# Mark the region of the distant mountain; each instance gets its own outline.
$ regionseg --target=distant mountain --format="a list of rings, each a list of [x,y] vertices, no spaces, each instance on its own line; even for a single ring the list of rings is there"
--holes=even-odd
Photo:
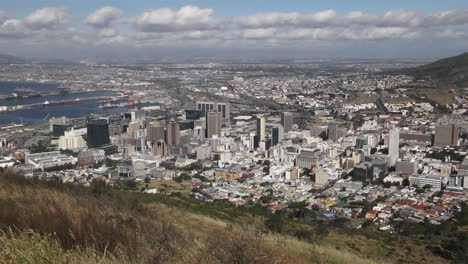
[[[0,64],[18,64],[27,63],[27,60],[23,58],[9,55],[4,54],[0,54]]]
[[[457,85],[459,87],[468,87],[468,52],[460,55],[439,60],[432,63],[420,66],[413,68],[402,69],[401,71],[405,74],[412,76],[418,79],[430,78],[441,83]]]

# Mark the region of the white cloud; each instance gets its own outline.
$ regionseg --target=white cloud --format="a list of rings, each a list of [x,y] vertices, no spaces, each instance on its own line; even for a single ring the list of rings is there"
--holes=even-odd
[[[24,21],[25,25],[32,29],[36,30],[45,29],[54,29],[67,24],[70,22],[70,17],[66,9],[62,7],[48,7],[46,8],[38,9],[25,18]]]
[[[204,46],[259,47],[282,46],[287,47],[303,47],[311,44],[326,42],[336,46],[342,40],[347,42],[374,41],[381,43],[390,40],[434,39],[438,38],[449,39],[466,37],[466,32],[453,29],[451,25],[463,25],[468,23],[468,9],[451,10],[425,15],[417,11],[400,9],[388,11],[381,15],[356,10],[342,15],[331,9],[306,14],[297,12],[274,12],[235,17],[215,17],[213,9],[188,5],[177,9],[163,8],[144,11],[141,15],[134,17],[125,17],[122,10],[109,6],[96,10],[78,24],[72,24],[71,17],[66,9],[61,7],[50,7],[39,9],[22,19],[9,18],[5,12],[0,11],[0,32],[1,42],[18,43],[59,43],[65,45],[123,45],[131,47],[171,46],[175,44],[188,47]],[[122,28],[121,32],[114,26],[118,24],[126,24],[132,27]],[[23,38],[21,42],[13,38]],[[83,23],[91,27],[83,27]]]
[[[6,38],[15,38],[24,37],[26,36],[25,31],[26,31],[23,24],[20,20],[14,19],[8,19],[1,23],[0,26],[0,36]]]
[[[440,38],[450,38],[448,39],[455,38],[468,38],[468,33],[467,31],[463,31],[451,29],[446,29],[442,31],[437,33],[436,36]]]
[[[110,6],[106,6],[97,10],[87,17],[85,23],[95,28],[103,28],[108,27],[114,22],[122,16],[123,14],[122,10]]]
[[[460,25],[467,24],[468,22],[468,9],[459,9],[457,10],[451,10],[439,12],[431,15],[425,18],[424,23],[424,25],[428,26],[445,25]]]
[[[0,10],[0,25],[2,24],[9,18],[7,13],[3,11]]]
[[[147,32],[183,31],[187,31],[195,29],[208,29],[214,27],[216,23],[215,19],[212,19],[213,9],[201,8],[189,5],[181,8],[177,11],[168,8],[164,8],[147,11],[135,19],[134,19],[133,23],[139,30]]]
[[[266,27],[286,25],[296,24],[297,20],[300,15],[299,13],[287,13],[274,12],[270,13],[262,13],[251,16],[240,17],[234,20],[234,21],[245,27]]]

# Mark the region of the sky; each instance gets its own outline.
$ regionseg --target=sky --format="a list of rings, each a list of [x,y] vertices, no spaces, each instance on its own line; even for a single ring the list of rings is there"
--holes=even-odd
[[[312,0],[238,0],[234,1],[208,0],[78,0],[2,0],[0,4],[0,53],[31,57],[68,58],[104,57],[111,58],[193,57],[297,59],[332,58],[400,58],[445,57],[468,51],[468,0],[394,0],[390,1],[352,0],[330,0],[326,1]]]

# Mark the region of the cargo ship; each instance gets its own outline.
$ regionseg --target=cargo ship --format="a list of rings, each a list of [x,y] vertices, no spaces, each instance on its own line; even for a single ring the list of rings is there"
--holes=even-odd
[[[13,93],[8,95],[7,95],[3,98],[9,100],[19,99],[18,100],[22,99],[33,98],[40,97],[41,95],[40,93],[24,94]]]
[[[135,106],[141,104],[138,102],[130,102],[124,105],[124,106],[128,107],[131,106]]]
[[[86,102],[90,100],[85,98],[85,99],[76,98],[74,101],[77,102]]]
[[[99,108],[103,109],[110,108],[115,108],[119,106],[119,105],[107,103],[108,104],[100,105],[99,104]]]
[[[50,101],[50,102],[46,100],[43,104],[45,106],[47,106],[58,105],[66,103],[63,101]]]

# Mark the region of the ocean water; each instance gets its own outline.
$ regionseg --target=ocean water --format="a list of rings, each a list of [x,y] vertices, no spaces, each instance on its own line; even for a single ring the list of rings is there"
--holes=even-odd
[[[49,118],[65,116],[72,118],[87,116],[91,114],[106,114],[121,113],[131,108],[123,107],[103,109],[99,108],[99,104],[100,99],[91,99],[86,102],[72,102],[58,105],[46,106],[40,105],[29,109],[5,112],[0,112],[0,125],[4,125],[14,123],[38,124],[48,122]],[[79,93],[73,93],[62,95],[51,95],[34,98],[20,99],[22,100],[14,99],[9,100],[5,99],[0,99],[0,106],[23,105],[37,103],[42,103],[47,100],[51,101],[72,100],[78,98],[82,99],[87,98],[101,96],[111,96],[115,94],[111,92],[81,92]],[[12,82],[0,82],[0,94],[11,94],[16,87],[30,88],[36,91],[45,91],[56,92],[59,84],[30,83]],[[144,104],[139,107],[147,106],[149,104]]]

